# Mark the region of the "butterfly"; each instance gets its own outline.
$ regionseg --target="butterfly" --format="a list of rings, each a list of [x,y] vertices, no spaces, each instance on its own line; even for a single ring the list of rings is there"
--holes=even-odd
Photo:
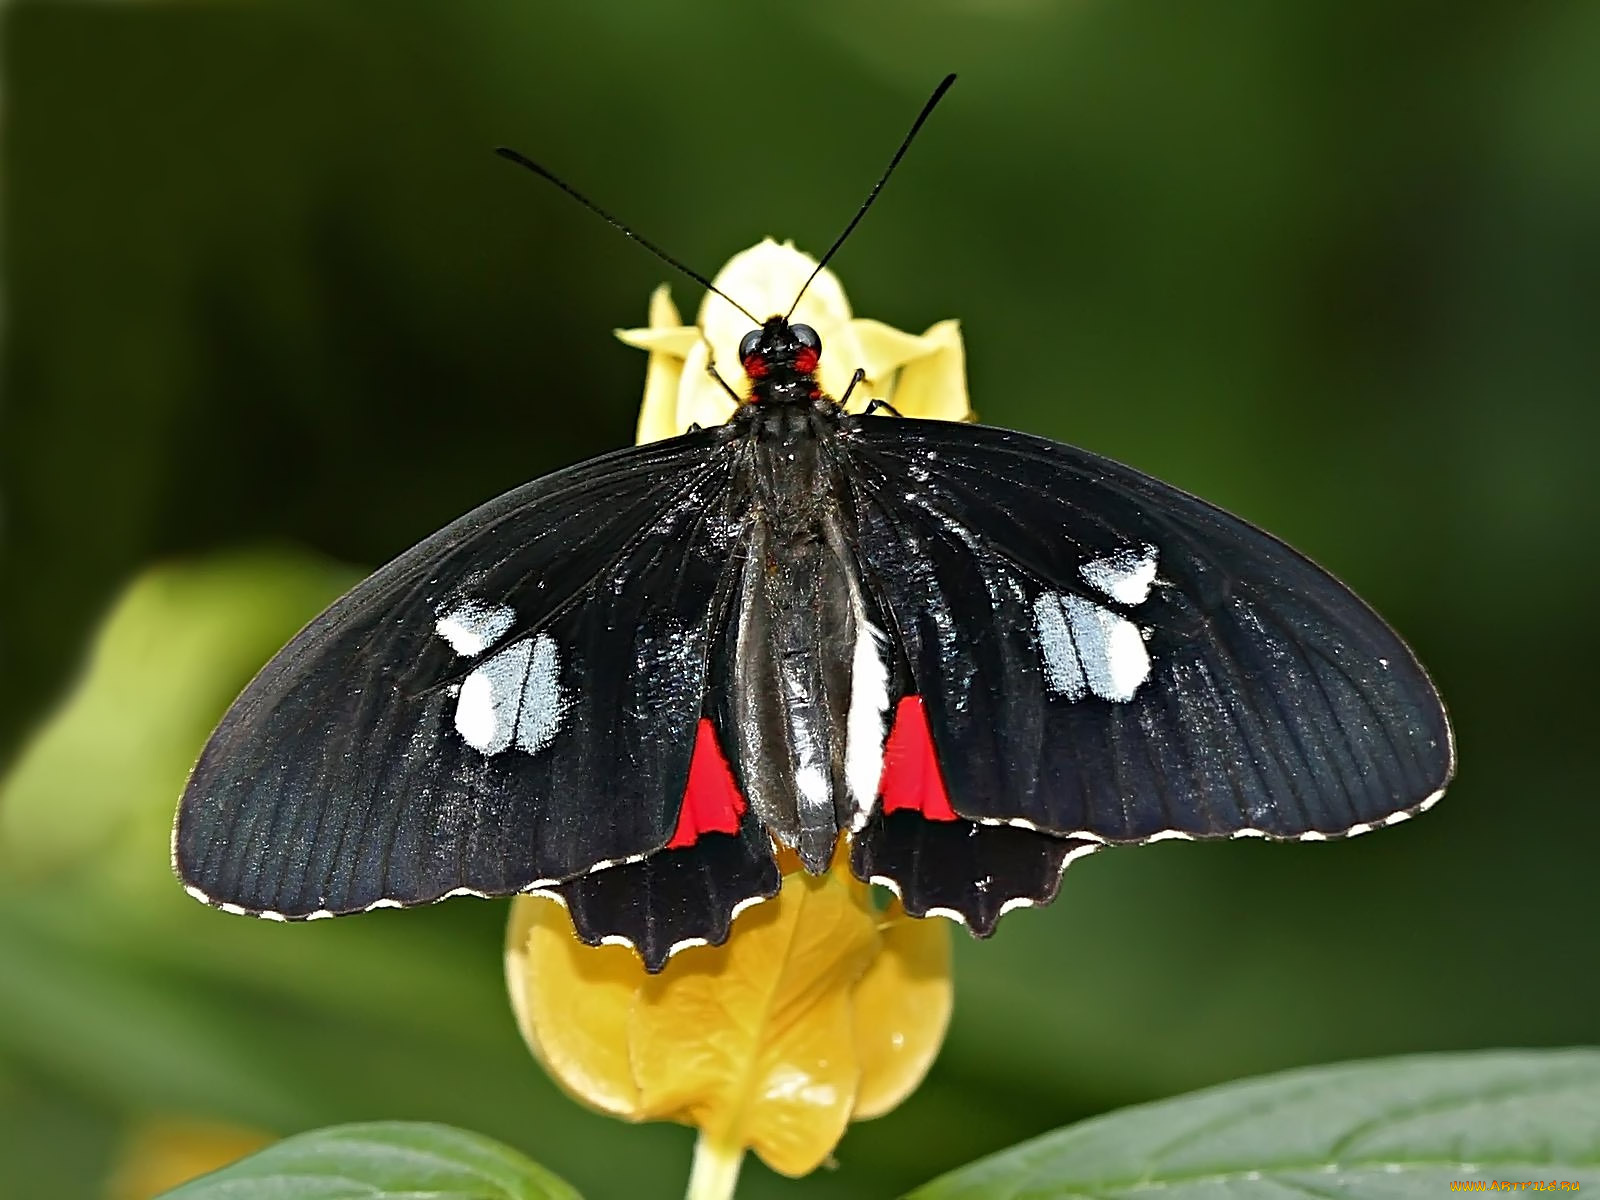
[[[653,972],[684,946],[723,942],[737,913],[778,892],[780,848],[817,874],[843,853],[854,876],[892,889],[912,916],[949,916],[986,937],[1007,910],[1051,901],[1067,864],[1104,847],[1177,838],[1333,839],[1400,822],[1436,803],[1455,769],[1451,729],[1439,694],[1404,642],[1330,574],[1258,528],[1136,470],[1068,445],[1000,428],[905,418],[878,403],[855,415],[821,389],[816,330],[778,315],[756,322],[738,349],[749,388],[728,423],[603,456],[534,481],[478,508],[383,567],[315,619],[266,666],[223,717],[189,778],[173,831],[174,868],[193,896],[226,911],[290,921],[426,903],[450,896],[538,893],[562,900],[584,942],[630,944]]]

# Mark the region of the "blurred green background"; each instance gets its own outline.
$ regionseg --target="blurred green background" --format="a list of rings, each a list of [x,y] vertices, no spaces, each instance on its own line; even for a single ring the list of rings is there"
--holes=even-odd
[[[189,902],[167,875],[164,832],[188,762],[229,696],[303,619],[361,573],[503,488],[631,440],[645,361],[609,333],[640,321],[663,266],[489,150],[505,142],[539,157],[706,273],[768,232],[820,250],[843,224],[931,85],[948,69],[963,78],[837,266],[859,313],[915,330],[951,315],[964,321],[974,402],[985,419],[1107,452],[1217,501],[1287,537],[1357,587],[1411,640],[1452,706],[1462,754],[1460,782],[1427,818],[1344,845],[1176,844],[1099,855],[1073,868],[1051,910],[1013,914],[990,944],[958,938],[956,1024],[928,1084],[901,1109],[846,1136],[838,1169],[791,1186],[752,1165],[742,1195],[879,1197],[1014,1140],[1111,1106],[1288,1065],[1405,1051],[1599,1042],[1595,784],[1596,403],[1600,389],[1600,4],[1568,2],[978,2],[752,4],[14,4],[5,11],[3,561],[0,565],[0,746],[13,770],[0,827],[0,1196],[94,1198],[140,1123],[179,1115],[285,1132],[351,1118],[439,1118],[507,1139],[596,1196],[679,1194],[691,1134],[593,1117],[559,1096],[520,1046],[501,989],[503,904],[471,901],[288,929],[226,917]]]

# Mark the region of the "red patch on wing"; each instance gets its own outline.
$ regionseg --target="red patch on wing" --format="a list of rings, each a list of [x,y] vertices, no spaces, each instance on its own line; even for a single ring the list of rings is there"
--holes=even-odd
[[[802,374],[810,374],[815,370],[819,360],[818,352],[809,348],[803,348],[795,353],[794,364],[795,370]]]
[[[884,814],[902,809],[914,810],[930,821],[953,821],[960,818],[951,806],[935,752],[923,700],[919,695],[903,697],[897,704],[893,723],[884,748],[884,764],[880,787]]]
[[[701,834],[712,832],[732,834],[738,833],[740,818],[748,806],[737,787],[727,760],[720,747],[711,721],[703,716],[698,723],[687,784],[675,831],[667,844],[668,849],[692,846]]]

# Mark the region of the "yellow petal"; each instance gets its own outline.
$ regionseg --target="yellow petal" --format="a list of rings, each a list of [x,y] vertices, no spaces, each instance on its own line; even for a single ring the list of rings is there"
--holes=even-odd
[[[862,412],[874,398],[885,400],[894,389],[895,374],[907,363],[938,352],[941,348],[938,343],[899,330],[875,320],[855,318],[834,331],[830,341],[824,341],[824,356],[820,373],[825,390],[835,398],[843,399],[857,367],[865,372],[864,378],[849,395],[847,406],[851,412]]]
[[[506,972],[512,1007],[525,1041],[549,1074],[574,1098],[600,1110],[627,1118],[640,1119],[639,1091],[633,1079],[627,1037],[628,1020],[642,976],[642,967],[633,952],[625,946],[587,947],[576,939],[564,906],[552,899],[532,895],[515,897],[507,933]]]
[[[869,355],[864,354],[855,330],[858,321],[849,321],[828,333],[819,332],[824,347],[818,370],[819,379],[825,393],[837,400],[844,400],[848,391],[847,408],[853,412],[861,412],[873,398],[886,398],[887,384],[892,377],[893,368],[886,372],[875,369]],[[865,371],[864,379],[851,390],[852,377],[859,367]]]
[[[677,415],[681,433],[695,423],[705,427],[726,423],[738,406],[728,390],[711,377],[708,369],[709,349],[705,341],[699,341],[689,353],[683,365],[683,375],[678,387]],[[720,371],[723,380],[737,390],[745,381],[742,369],[735,364],[732,377]]]
[[[681,375],[683,357],[698,339],[698,332],[693,326],[685,327],[671,298],[669,286],[663,283],[653,291],[650,299],[647,328],[615,331],[617,337],[625,343],[649,351],[644,400],[641,407],[637,431],[637,442],[642,443],[674,436],[685,430],[677,424],[676,411],[678,382]]]
[[[865,369],[869,377],[886,378],[907,363],[935,352],[940,348],[937,342],[896,329],[882,322],[864,318],[856,318],[848,324],[848,334],[853,339],[854,353],[858,365]]]
[[[861,886],[840,870],[816,878],[799,871],[786,876],[778,898],[744,914],[725,946],[686,951],[681,969],[667,971],[649,983],[632,1019],[630,1037],[643,1109],[697,1124],[712,1144],[749,1146],[774,1170],[793,1176],[815,1169],[838,1143],[852,1110],[859,1075],[851,1003],[853,988],[870,964],[879,944],[875,914],[861,903]]]
[[[734,1163],[744,1148],[754,1149],[775,1171],[804,1174],[826,1160],[851,1118],[885,1113],[917,1084],[935,1055],[950,1013],[949,934],[943,922],[909,920],[898,910],[879,915],[867,887],[850,877],[842,859],[831,872],[816,878],[791,865],[777,898],[740,914],[724,946],[687,949],[650,977],[627,947],[586,947],[576,939],[564,907],[536,896],[515,900],[506,956],[509,989],[518,1024],[535,1055],[564,1089],[585,1103],[628,1120],[669,1119],[700,1127],[709,1154]]]
[[[958,320],[940,321],[925,332],[921,339],[931,347],[931,351],[907,363],[901,370],[898,382],[890,399],[897,411],[906,416],[959,421],[975,420],[967,394],[964,347]]]
[[[864,1121],[891,1111],[920,1084],[937,1055],[947,1029],[952,1006],[950,926],[947,921],[907,917],[897,899],[885,915],[880,927],[881,949],[855,990],[854,999],[856,1048],[861,1067],[861,1078],[852,1119]]]
[[[675,326],[662,328],[639,327],[613,330],[614,336],[627,345],[654,353],[661,353],[675,359],[681,360],[699,339],[699,331],[693,326]],[[665,284],[656,290],[658,295],[665,291]]]
[[[769,238],[731,258],[713,280],[715,285],[759,320],[787,312],[817,264],[815,259],[786,242],[781,244]],[[740,339],[753,328],[751,319],[714,293],[708,293],[700,309],[698,324],[725,379],[737,389],[742,378],[737,352]],[[818,333],[824,348],[824,362],[829,360],[832,336],[850,320],[851,311],[841,283],[831,271],[823,270],[808,287],[795,310],[791,320],[811,325]]]
[[[919,337],[877,321],[853,318],[841,283],[825,269],[809,284],[792,317],[815,328],[824,346],[819,378],[826,393],[843,400],[857,368],[865,374],[848,399],[850,410],[860,412],[875,398],[890,400],[904,415],[954,420],[972,420],[966,392],[964,351],[957,321],[940,322]],[[706,294],[695,327],[682,327],[664,284],[652,295],[649,327],[617,331],[618,338],[651,354],[638,429],[639,442],[677,435],[695,425],[723,424],[737,405],[730,393],[748,395],[749,385],[736,356],[739,343],[752,327],[752,318],[713,292]],[[792,246],[769,238],[731,258],[714,279],[715,285],[759,319],[787,311],[816,266],[816,260]],[[713,361],[727,389],[711,377],[707,369]]]

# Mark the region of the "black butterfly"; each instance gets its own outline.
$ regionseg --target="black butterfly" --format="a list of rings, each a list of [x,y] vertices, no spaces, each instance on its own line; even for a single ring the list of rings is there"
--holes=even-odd
[[[855,876],[894,888],[912,915],[946,914],[985,936],[1007,909],[1052,900],[1065,864],[1103,846],[1177,838],[1330,839],[1401,821],[1435,803],[1454,770],[1451,732],[1438,693],[1398,635],[1332,576],[1255,527],[1128,467],[1042,438],[980,426],[848,413],[817,384],[818,335],[777,315],[746,336],[739,353],[752,390],[728,424],[602,457],[533,482],[483,506],[391,562],[323,613],[268,664],[228,712],[193,769],[173,832],[175,868],[193,895],[224,910],[299,920],[450,897],[538,892],[564,900],[584,941],[626,941],[654,971],[683,946],[723,940],[740,908],[777,892],[775,846],[791,848],[810,872],[826,870],[843,836]]]

